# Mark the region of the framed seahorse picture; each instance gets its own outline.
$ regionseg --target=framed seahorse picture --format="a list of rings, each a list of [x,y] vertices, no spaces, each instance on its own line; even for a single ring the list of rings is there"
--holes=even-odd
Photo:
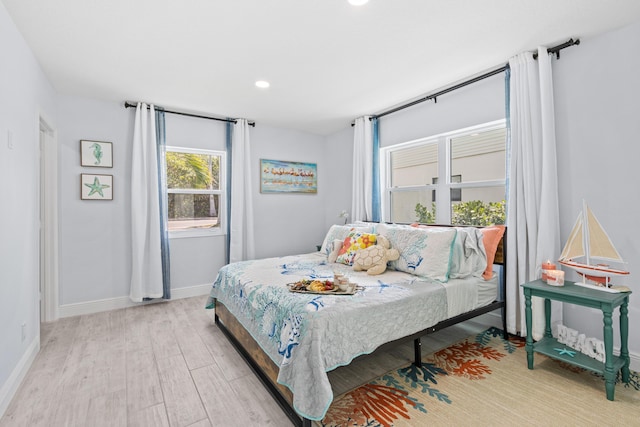
[[[98,167],[113,168],[113,161],[112,142],[106,142],[87,140],[80,140],[81,166],[92,167]]]

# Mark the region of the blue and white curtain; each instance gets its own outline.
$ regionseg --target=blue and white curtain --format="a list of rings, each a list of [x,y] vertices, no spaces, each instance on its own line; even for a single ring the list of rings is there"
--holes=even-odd
[[[165,133],[164,112],[155,110],[153,105],[138,103],[136,110],[132,150],[131,191],[132,253],[132,270],[130,292],[130,299],[135,302],[156,298],[170,298],[169,255],[166,202]]]
[[[232,143],[233,127],[233,123],[231,118],[227,118],[226,129],[226,172],[225,176],[226,188],[225,187],[226,195],[226,224],[223,224],[226,230],[226,264],[230,263],[230,253],[231,231],[230,227],[231,209],[233,195],[231,191],[231,184],[233,149]]]
[[[379,122],[377,117],[373,117],[372,121],[373,145],[372,149],[373,153],[373,162],[372,166],[373,170],[372,174],[372,222],[380,222],[381,218],[381,200],[380,177],[380,166],[379,153],[380,149],[379,134]]]
[[[255,259],[254,219],[253,214],[252,192],[250,142],[249,125],[246,119],[238,119],[232,128],[231,142],[228,154],[231,158],[230,183],[230,202],[229,231],[229,262],[234,262]]]
[[[510,333],[526,334],[523,290],[519,285],[541,277],[541,264],[547,260],[557,260],[560,253],[558,190],[554,110],[551,62],[545,47],[539,47],[537,64],[531,52],[522,53],[509,60],[510,72],[507,96],[507,114],[509,126],[507,186],[507,245],[509,249],[507,255],[507,326]],[[542,338],[545,326],[544,305],[542,298],[532,298],[533,322],[532,336],[535,340]],[[561,304],[553,304],[552,322],[562,321]]]
[[[168,197],[166,154],[166,137],[165,112],[160,110],[156,110],[156,117],[157,135],[156,139],[157,147],[159,201],[161,250],[163,281],[163,299],[171,299],[170,265],[169,230],[168,229]]]
[[[377,118],[367,116],[356,118],[354,128],[354,138],[352,184],[352,221],[380,221],[380,193],[379,170],[379,138]]]

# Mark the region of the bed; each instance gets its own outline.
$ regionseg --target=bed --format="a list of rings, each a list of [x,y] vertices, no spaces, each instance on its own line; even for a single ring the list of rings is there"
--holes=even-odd
[[[416,364],[420,364],[420,337],[424,335],[496,309],[502,309],[503,331],[505,319],[504,286],[505,268],[504,227],[483,228],[465,227],[411,227],[406,225],[366,223],[331,227],[319,252],[234,263],[224,266],[215,281],[206,308],[215,308],[215,321],[278,401],[294,424],[305,426],[323,418],[333,399],[333,395],[327,372],[349,363],[358,356],[371,353],[380,347],[405,340],[414,340]],[[329,254],[344,240],[344,247],[354,237],[385,235],[400,252],[400,259],[389,263],[386,273],[374,276],[352,270],[345,264],[328,262]],[[292,293],[287,285],[303,279],[332,279],[337,270],[359,286],[352,295]],[[494,264],[500,266],[494,274]]]

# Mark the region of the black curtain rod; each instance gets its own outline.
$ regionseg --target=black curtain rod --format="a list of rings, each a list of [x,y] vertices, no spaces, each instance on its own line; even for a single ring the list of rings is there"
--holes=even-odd
[[[435,93],[402,105],[373,116],[371,117],[379,118],[385,116],[412,106],[433,99],[437,104],[437,97],[482,80],[505,71],[508,65],[504,66],[481,75]]]
[[[547,50],[548,54],[555,54],[557,59],[560,59],[560,51],[565,48],[575,45],[579,45],[580,43],[580,39],[572,40],[574,39],[570,39],[566,42],[551,48]],[[538,58],[538,54],[536,53],[535,52],[533,56],[535,60],[536,59]]]
[[[163,112],[167,113],[186,116],[191,117],[206,119],[220,121],[232,123],[237,123],[237,119],[233,119],[219,118],[208,116],[194,114],[188,113],[169,110],[159,106],[153,106],[158,110],[165,111]],[[128,101],[125,101],[124,108],[136,108],[137,104],[132,103]],[[248,122],[249,126],[255,127],[255,122]]]
[[[410,102],[372,116],[372,118],[379,118],[396,112],[423,102],[433,99],[437,104],[437,97],[450,92],[503,72],[508,68],[508,63],[506,65],[478,76],[445,89],[438,92]],[[571,39],[566,42],[548,49],[548,54],[555,54],[559,60],[560,54],[560,50],[575,45],[580,45],[580,39],[575,40]],[[537,59],[537,53],[534,54],[534,59]]]

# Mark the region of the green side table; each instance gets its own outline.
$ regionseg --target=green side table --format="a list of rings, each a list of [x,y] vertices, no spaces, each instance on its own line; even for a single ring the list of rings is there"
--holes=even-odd
[[[525,312],[527,333],[525,346],[527,353],[528,368],[533,370],[533,363],[534,351],[604,375],[605,381],[606,396],[608,400],[614,400],[615,383],[616,373],[621,369],[623,382],[628,383],[630,378],[629,366],[630,360],[628,349],[628,305],[630,292],[622,293],[611,293],[578,286],[566,280],[564,286],[560,287],[548,285],[540,279],[522,285],[525,297]],[[604,363],[592,358],[577,351],[571,356],[568,352],[556,350],[567,347],[552,337],[551,328],[551,300],[564,302],[602,310],[604,325],[603,330],[606,358]],[[533,344],[532,333],[531,296],[544,297],[546,323],[544,337],[539,341]],[[620,307],[620,356],[613,356],[613,339],[612,314],[616,307]]]

